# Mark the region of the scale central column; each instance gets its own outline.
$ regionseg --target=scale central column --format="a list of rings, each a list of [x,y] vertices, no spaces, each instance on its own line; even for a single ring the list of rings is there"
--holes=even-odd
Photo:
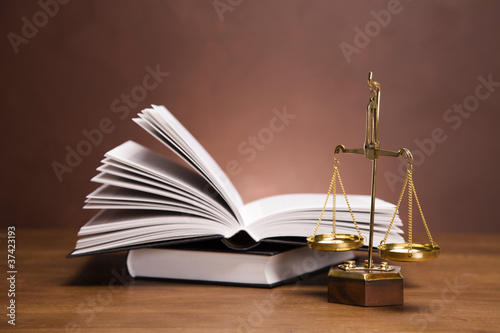
[[[376,177],[377,161],[376,154],[372,162],[372,168],[371,191],[371,200],[370,223],[369,237],[368,260],[368,268],[373,268],[373,241],[374,225],[375,205],[376,183]]]

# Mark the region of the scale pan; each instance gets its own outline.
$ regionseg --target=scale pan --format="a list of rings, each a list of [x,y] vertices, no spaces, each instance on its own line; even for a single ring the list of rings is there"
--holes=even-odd
[[[429,244],[411,243],[411,253],[410,250],[410,243],[393,243],[391,244],[383,244],[378,247],[380,257],[387,260],[398,261],[414,262],[421,261],[426,261],[436,259],[439,255],[440,251],[440,247]]]
[[[307,238],[307,243],[309,247],[315,250],[324,251],[346,251],[358,249],[362,246],[364,241],[363,237],[358,236],[354,235],[340,234],[323,234],[321,235],[311,236]]]

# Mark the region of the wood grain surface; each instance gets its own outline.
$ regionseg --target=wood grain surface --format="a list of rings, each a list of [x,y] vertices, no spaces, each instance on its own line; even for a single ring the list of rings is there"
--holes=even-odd
[[[1,296],[3,313],[0,325],[1,331],[94,332],[154,332],[183,331],[211,332],[215,331],[242,332],[260,331],[291,332],[333,331],[338,332],[499,332],[500,316],[500,236],[495,234],[472,235],[458,234],[439,234],[434,238],[442,248],[441,256],[436,261],[401,264],[405,279],[404,306],[368,308],[327,303],[326,272],[322,272],[288,285],[270,289],[202,284],[163,280],[133,279],[126,273],[125,253],[68,259],[64,257],[73,249],[76,238],[76,230],[53,230],[19,229],[16,236],[16,327],[8,324],[6,314],[8,284],[3,278]],[[5,235],[1,240],[2,252],[7,256]],[[7,275],[6,258],[0,268]],[[365,254],[360,251],[358,259],[362,260]]]

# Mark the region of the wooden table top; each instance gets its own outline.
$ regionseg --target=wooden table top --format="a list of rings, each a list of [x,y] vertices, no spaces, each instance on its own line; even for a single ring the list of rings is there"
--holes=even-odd
[[[405,282],[405,306],[369,308],[327,303],[326,271],[295,283],[270,289],[175,282],[166,280],[132,279],[126,272],[125,253],[66,259],[66,255],[73,249],[76,239],[76,230],[17,229],[16,236],[15,328],[6,322],[10,297],[5,297],[10,287],[4,277],[0,291],[3,311],[0,330],[14,331],[81,332],[151,332],[184,331],[212,332],[216,331],[239,332],[263,331],[284,332],[334,331],[339,332],[500,332],[500,234],[473,235],[457,234],[441,234],[434,238],[442,248],[440,257],[434,261],[418,263],[402,263]],[[0,240],[4,258],[1,262],[3,275],[8,277],[6,227]]]

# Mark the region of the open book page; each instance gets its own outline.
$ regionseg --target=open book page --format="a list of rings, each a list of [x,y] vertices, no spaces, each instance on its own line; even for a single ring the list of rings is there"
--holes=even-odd
[[[130,179],[125,178],[107,173],[101,173],[91,179],[92,181],[103,184],[106,186],[118,187],[131,190],[143,192],[148,192],[157,196],[161,196],[185,203],[190,206],[195,206],[200,205],[202,209],[205,209],[212,213],[217,214],[217,210],[215,210],[209,205],[201,205],[198,201],[191,198],[163,188],[154,186]],[[89,198],[88,201],[89,203],[93,202],[93,199]],[[234,225],[234,223],[227,223],[230,225]],[[223,221],[226,220],[218,218]]]
[[[217,215],[219,219],[237,228],[238,222],[225,201],[217,194],[210,195],[206,188],[210,186],[203,177],[191,170],[132,141],[128,141],[108,152],[102,166],[97,169],[103,173],[92,180],[110,185],[121,186],[127,188],[155,194],[159,194],[158,190],[163,190],[163,195],[168,198],[173,199],[206,209],[210,212]]]
[[[261,219],[268,219],[273,216],[280,216],[284,213],[295,211],[299,212],[310,211],[321,211],[326,199],[326,194],[307,193],[302,194],[288,194],[272,196],[256,200],[245,205],[242,211],[247,226]],[[366,195],[348,195],[348,199],[353,212],[359,212],[370,213],[371,207],[371,197]],[[380,199],[376,199],[375,203],[376,209],[375,214],[393,214],[396,206]],[[348,212],[348,207],[343,195],[336,194],[336,205],[337,211]],[[325,211],[332,211],[333,207],[333,201],[330,196]]]
[[[238,221],[242,224],[242,218],[240,214],[240,210],[243,206],[243,202],[239,194],[234,186],[225,173],[205,149],[201,145],[165,107],[152,105],[152,109],[146,109],[139,113],[139,118],[132,119],[147,131],[171,149],[187,162],[200,172],[220,194],[232,209]],[[209,192],[211,189],[205,189]]]
[[[288,236],[307,237],[312,234],[320,216],[326,198],[324,194],[287,194],[263,198],[247,204],[242,210],[244,217],[247,222],[246,229],[250,236],[256,240],[271,237],[280,237],[286,234]],[[368,239],[371,202],[370,196],[364,195],[348,195],[348,199],[355,218],[363,236]],[[395,205],[376,198],[374,241],[379,241],[383,238],[394,213]],[[337,232],[350,234],[357,233],[343,195],[336,195],[337,209],[336,218]],[[318,233],[332,233],[333,204],[331,198],[326,207]],[[390,241],[404,241],[401,235],[402,231],[399,227],[403,224],[397,215],[389,237]]]
[[[164,212],[141,210],[104,210],[93,218],[80,230],[79,235],[81,237],[77,242],[75,250],[71,255],[78,255],[91,252],[100,251],[135,245],[197,237],[217,235],[229,236],[235,231],[222,223],[212,223],[209,219],[187,215]],[[99,230],[99,234],[91,234],[97,230]]]
[[[202,217],[216,221],[220,220],[220,213],[210,206],[201,206],[196,202],[187,202],[174,199],[170,197],[168,198],[150,193],[128,189],[110,185],[103,185],[86,197],[84,209],[119,209],[156,210],[186,214]]]
[[[114,179],[118,179],[132,184],[137,183],[141,184],[147,187],[158,188],[167,191],[169,198],[179,200],[194,206],[199,205],[209,209],[212,208],[217,209],[221,212],[218,216],[229,214],[230,215],[229,211],[224,214],[223,205],[217,205],[217,203],[203,200],[203,196],[198,196],[174,185],[165,182],[161,179],[149,175],[139,174],[136,172],[132,172],[110,165],[105,164],[96,169],[102,173],[97,177],[93,179],[96,181]],[[230,220],[234,221],[234,217]]]

